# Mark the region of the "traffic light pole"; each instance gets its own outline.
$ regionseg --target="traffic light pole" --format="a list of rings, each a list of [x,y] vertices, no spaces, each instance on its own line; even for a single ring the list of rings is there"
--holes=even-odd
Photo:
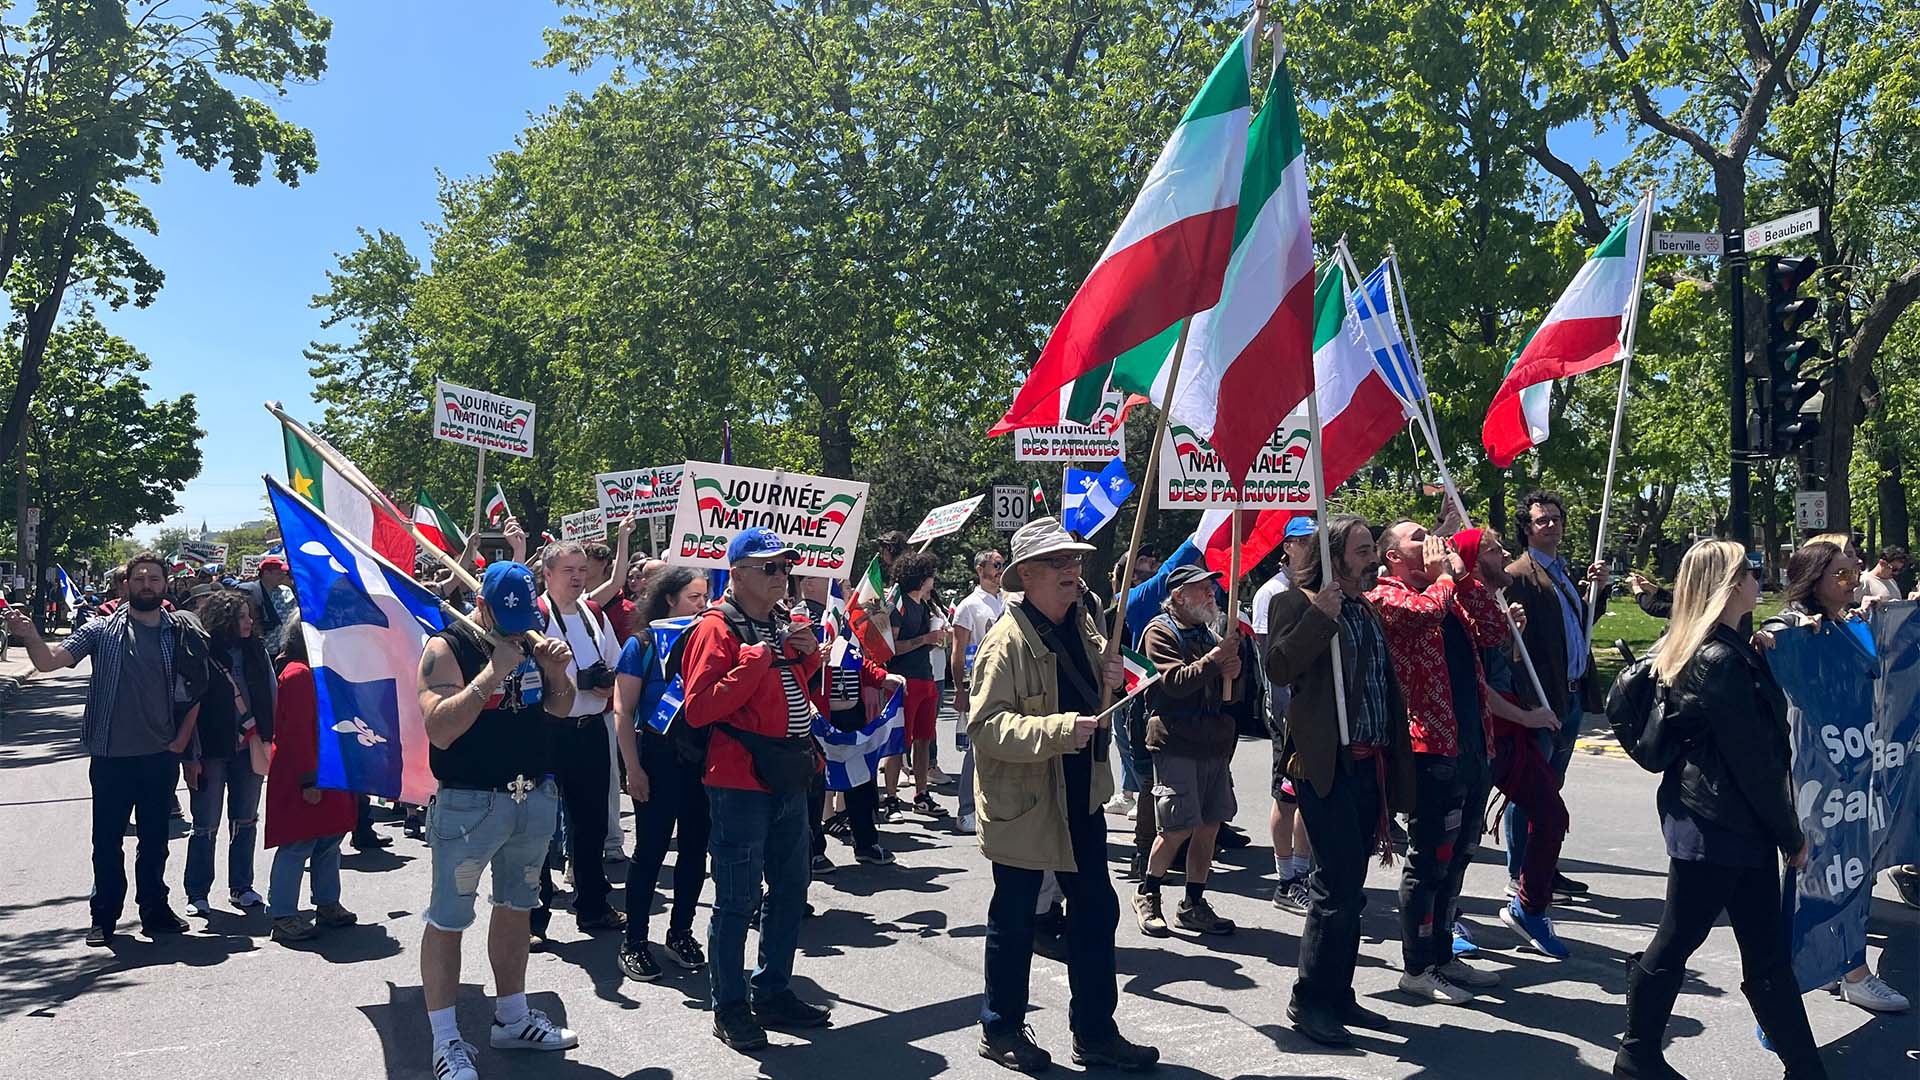
[[[1728,523],[1730,538],[1744,545],[1751,546],[1749,454],[1751,450],[1747,420],[1746,336],[1745,291],[1748,263],[1743,230],[1733,229],[1726,233],[1724,239],[1724,261],[1729,277],[1730,338],[1731,342],[1728,387],[1730,427],[1730,493]]]

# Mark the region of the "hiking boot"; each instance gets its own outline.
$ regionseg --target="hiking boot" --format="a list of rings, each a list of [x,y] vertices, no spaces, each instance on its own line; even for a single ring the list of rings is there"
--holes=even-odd
[[[1073,1040],[1072,1060],[1074,1064],[1090,1068],[1103,1066],[1128,1071],[1141,1071],[1155,1067],[1159,1060],[1159,1051],[1152,1047],[1131,1043],[1116,1031],[1103,1037],[1088,1040],[1076,1035]]]
[[[329,928],[339,928],[357,925],[357,915],[336,902],[317,905],[315,920],[318,926]]]
[[[734,1050],[744,1052],[762,1049],[768,1045],[767,1033],[754,1019],[749,1007],[743,1003],[716,1010],[714,1018],[714,1035],[723,1043]]]
[[[705,955],[690,929],[669,930],[665,943],[668,957],[678,965],[689,970],[697,969],[704,966],[706,962]]]
[[[1194,900],[1184,900],[1177,906],[1175,922],[1181,928],[1212,935],[1223,935],[1232,933],[1236,928],[1233,922],[1217,914],[1205,897]]]
[[[789,990],[751,1006],[751,1018],[763,1028],[784,1029],[827,1027],[831,1021],[830,1010],[804,1002]]]
[[[1289,1003],[1286,1012],[1287,1018],[1296,1031],[1315,1043],[1335,1047],[1347,1047],[1352,1045],[1352,1035],[1339,1020],[1324,1014],[1321,1010],[1302,1008],[1297,1001]]]
[[[1163,913],[1162,899],[1160,893],[1156,892],[1136,892],[1133,899],[1134,908],[1141,931],[1150,937],[1169,937],[1170,931]]]
[[[1007,1068],[1030,1074],[1042,1072],[1050,1067],[1052,1058],[1049,1053],[1036,1044],[1031,1027],[1023,1027],[1011,1032],[995,1034],[982,1029],[978,1050],[981,1057]]]

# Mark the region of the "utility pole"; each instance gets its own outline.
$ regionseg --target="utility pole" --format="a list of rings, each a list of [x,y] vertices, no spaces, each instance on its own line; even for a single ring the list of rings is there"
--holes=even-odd
[[[1730,492],[1728,525],[1731,538],[1742,545],[1751,545],[1749,456],[1752,452],[1747,421],[1746,334],[1745,290],[1748,260],[1743,229],[1733,227],[1724,234],[1724,256],[1729,278],[1730,340],[1728,387],[1730,430]]]

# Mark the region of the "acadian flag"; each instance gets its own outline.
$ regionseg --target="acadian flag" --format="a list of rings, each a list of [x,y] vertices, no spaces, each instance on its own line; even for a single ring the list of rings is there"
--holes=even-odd
[[[484,508],[484,517],[490,527],[497,527],[507,518],[511,516],[505,497],[500,485],[496,481],[493,494],[487,501]]]
[[[367,490],[379,491],[353,465],[318,436],[302,427],[282,424],[290,488],[321,511],[355,539],[372,547],[380,556],[400,567],[414,566],[416,542],[401,521],[405,518],[400,509],[382,496],[380,507],[322,457],[321,447],[346,466]]]
[[[1159,670],[1148,657],[1125,645],[1121,645],[1120,652],[1123,661],[1124,683],[1124,694],[1130,697],[1146,688],[1161,677]]]
[[[1293,85],[1283,58],[1275,67],[1268,91],[1250,132],[1250,148],[1240,188],[1232,250],[1217,305],[1194,316],[1172,401],[1168,399],[1171,352],[1179,336],[1177,325],[1161,332],[1167,348],[1156,355],[1135,350],[1115,363],[1112,382],[1165,405],[1171,418],[1188,426],[1212,445],[1231,478],[1240,483],[1279,423],[1312,389],[1314,263],[1307,193],[1306,166]]]
[[[1247,154],[1252,62],[1256,42],[1250,24],[1224,55],[1182,117],[1119,228],[1059,320],[1006,414],[988,433],[996,436],[1018,428],[1054,424],[1072,409],[1061,404],[1063,387],[1072,399],[1075,379],[1089,378],[1078,394],[1098,393],[1093,383],[1105,384],[1101,367],[1178,321],[1217,303],[1235,238],[1235,210]]]
[[[457,555],[466,546],[467,538],[465,534],[444,510],[430,496],[425,490],[417,490],[412,520],[419,532],[437,547],[449,554]]]
[[[1644,278],[1644,238],[1651,214],[1651,190],[1593,253],[1512,362],[1490,405],[1483,427],[1483,444],[1491,461],[1501,469],[1510,466],[1519,454],[1544,442],[1549,434],[1548,409],[1552,382],[1610,364],[1623,355],[1628,316]]]
[[[890,619],[887,623],[879,624],[874,621],[872,611],[877,606],[888,606],[884,575],[880,561],[876,555],[870,562],[857,582],[849,610],[849,617],[854,633],[865,656],[877,663],[884,664],[894,656],[893,637]]]

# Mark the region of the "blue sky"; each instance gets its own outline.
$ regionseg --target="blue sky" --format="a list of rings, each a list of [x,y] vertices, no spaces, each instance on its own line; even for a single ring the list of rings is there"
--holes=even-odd
[[[315,132],[320,169],[294,189],[266,179],[251,189],[175,160],[160,183],[141,192],[159,219],[160,235],[138,237],[142,248],[167,277],[152,307],[103,313],[109,327],[141,348],[153,362],[148,379],[161,396],[196,393],[202,415],[204,468],[179,499],[183,511],[163,524],[208,524],[216,530],[266,516],[260,474],[284,470],[277,423],[260,406],[268,398],[282,399],[295,414],[317,419],[302,348],[319,333],[317,313],[308,306],[338,254],[356,246],[356,227],[387,228],[401,234],[417,256],[426,257],[425,221],[436,217],[437,170],[456,177],[480,172],[540,111],[600,79],[532,66],[544,50],[539,31],[557,22],[561,10],[545,0],[314,0],[314,6],[334,21],[327,74],[316,84],[294,87],[274,105],[281,115]],[[135,534],[150,538],[161,525],[146,525]]]

